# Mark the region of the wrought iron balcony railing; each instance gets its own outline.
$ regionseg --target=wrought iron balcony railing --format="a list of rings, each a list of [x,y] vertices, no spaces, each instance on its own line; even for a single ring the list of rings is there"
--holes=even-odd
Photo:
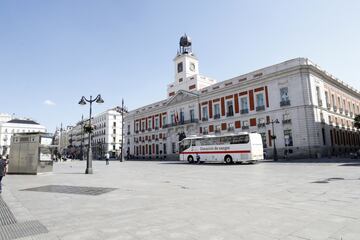
[[[256,107],[256,111],[264,111],[265,110],[265,106],[263,104],[262,106],[258,106]]]
[[[240,113],[242,114],[246,114],[250,112],[249,111],[248,109],[241,109]]]
[[[291,119],[283,119],[282,122],[284,124],[290,124],[291,123]]]
[[[286,106],[287,106],[291,105],[290,100],[282,100],[280,103],[280,105],[281,107]]]

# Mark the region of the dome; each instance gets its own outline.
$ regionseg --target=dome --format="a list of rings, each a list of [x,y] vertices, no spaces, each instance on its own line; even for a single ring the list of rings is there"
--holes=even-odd
[[[180,42],[179,43],[181,47],[187,47],[191,46],[191,38],[189,37],[185,34],[180,38]]]

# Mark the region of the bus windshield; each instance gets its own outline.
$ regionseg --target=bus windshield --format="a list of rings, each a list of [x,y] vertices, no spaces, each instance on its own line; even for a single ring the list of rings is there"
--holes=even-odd
[[[179,145],[180,149],[179,148],[180,152],[182,152],[190,147],[191,143],[191,140],[189,139],[184,139],[184,140],[180,142],[180,147]]]

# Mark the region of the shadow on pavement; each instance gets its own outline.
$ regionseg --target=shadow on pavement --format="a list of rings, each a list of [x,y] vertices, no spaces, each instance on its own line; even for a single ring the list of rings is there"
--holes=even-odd
[[[294,159],[286,160],[282,159],[277,161],[277,162],[282,163],[349,163],[360,164],[360,160],[356,159],[344,158],[322,158],[318,159]],[[270,161],[273,162],[275,161]]]
[[[245,163],[235,163],[231,164],[221,163],[212,163],[208,162],[202,163],[191,163],[191,164],[187,162],[182,162],[178,161],[180,162],[160,162],[157,164],[161,164],[178,165],[182,165],[195,166],[193,165],[200,166],[227,166],[244,165],[255,165],[257,164]]]
[[[66,174],[81,175],[85,175],[85,172],[56,172],[56,174]]]
[[[360,163],[347,163],[339,165],[340,166],[360,166]]]

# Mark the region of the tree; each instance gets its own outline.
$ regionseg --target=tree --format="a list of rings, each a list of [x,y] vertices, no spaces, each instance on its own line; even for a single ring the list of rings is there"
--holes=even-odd
[[[354,127],[358,129],[360,129],[360,115],[356,115],[354,119]]]

